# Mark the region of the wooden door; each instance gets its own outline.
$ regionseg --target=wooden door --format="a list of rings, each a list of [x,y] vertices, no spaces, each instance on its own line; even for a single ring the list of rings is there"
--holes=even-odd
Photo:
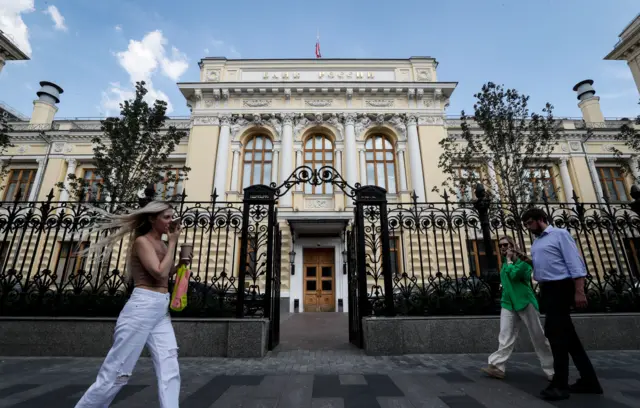
[[[304,249],[303,256],[304,292],[304,311],[309,312],[331,312],[335,311],[335,297],[334,248],[310,248]]]

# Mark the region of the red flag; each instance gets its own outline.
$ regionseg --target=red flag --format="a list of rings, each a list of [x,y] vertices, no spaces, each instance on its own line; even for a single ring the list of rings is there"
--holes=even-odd
[[[321,58],[320,45],[319,41],[319,37],[318,36],[316,44],[315,51],[316,58]]]

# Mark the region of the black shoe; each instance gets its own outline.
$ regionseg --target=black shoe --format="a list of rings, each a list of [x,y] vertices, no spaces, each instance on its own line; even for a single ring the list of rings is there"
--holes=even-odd
[[[552,401],[562,400],[570,398],[570,392],[566,389],[562,389],[552,386],[550,386],[540,392],[541,397],[545,400]]]
[[[569,386],[569,392],[576,394],[603,394],[603,390],[599,383],[597,379],[592,381],[590,381],[580,378],[577,382]]]

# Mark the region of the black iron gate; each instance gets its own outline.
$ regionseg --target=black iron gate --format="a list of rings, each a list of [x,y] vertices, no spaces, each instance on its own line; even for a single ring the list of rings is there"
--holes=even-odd
[[[391,263],[387,211],[386,190],[375,186],[350,186],[333,167],[327,166],[317,169],[303,166],[298,168],[279,186],[275,184],[249,186],[244,191],[243,212],[237,316],[242,318],[246,315],[263,316],[270,320],[269,348],[274,349],[279,341],[280,305],[281,233],[277,219],[276,201],[295,186],[301,184],[319,185],[330,184],[338,187],[349,197],[354,200],[354,221],[346,235],[348,240],[348,272],[349,338],[354,345],[362,346],[362,317],[373,315],[393,315],[393,296],[384,296],[392,293]],[[264,287],[264,293],[259,289]]]

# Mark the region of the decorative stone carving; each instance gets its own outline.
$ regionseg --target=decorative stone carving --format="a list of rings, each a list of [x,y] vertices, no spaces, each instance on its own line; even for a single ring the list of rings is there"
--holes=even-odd
[[[17,149],[18,152],[22,154],[23,154],[31,147],[28,145],[20,145]]]
[[[305,208],[308,209],[332,209],[334,208],[332,199],[324,199],[310,198],[306,198],[305,201]]]
[[[194,116],[192,122],[193,122],[193,126],[212,125],[219,125],[220,121],[219,117],[215,116]]]
[[[231,136],[232,140],[235,140],[240,130],[241,129],[249,125],[250,122],[242,117],[239,117],[234,119],[232,124],[231,125]]]
[[[292,113],[285,113],[281,115],[282,123],[284,125],[291,125],[293,124],[294,116]]]
[[[304,115],[299,115],[299,116],[295,118],[294,133],[294,139],[297,139],[300,135],[301,131],[311,123]]]
[[[570,151],[570,150],[569,146],[565,143],[561,143],[560,146],[562,151],[565,152],[565,153]]]
[[[347,88],[346,93],[346,97],[349,102],[352,99],[353,95],[353,89],[351,88]]]
[[[408,89],[407,94],[409,99],[413,99],[415,96],[415,94],[416,90],[414,89]]]
[[[417,117],[414,115],[408,115],[406,119],[406,125],[408,126],[417,125]]]
[[[64,148],[64,152],[68,154],[72,152],[73,150],[73,145],[69,144],[67,144],[65,150]]]
[[[220,70],[208,70],[206,73],[206,77],[207,81],[212,82],[219,82],[220,80]]]
[[[430,82],[432,79],[431,75],[430,70],[426,69],[422,69],[417,71],[417,81],[422,82]]]
[[[442,100],[443,96],[442,89],[438,88],[439,89],[435,89],[434,94],[434,98],[437,102],[438,101]]]
[[[203,98],[202,90],[200,89],[196,89],[195,92],[194,97],[195,101],[201,101]]]
[[[65,145],[65,143],[63,142],[54,142],[52,146],[52,151],[55,153],[62,153],[64,149]]]
[[[427,99],[423,99],[423,105],[427,108],[432,108],[436,107],[435,102],[434,100],[430,98],[425,98]]]
[[[615,147],[611,144],[606,143],[601,146],[602,151],[605,152],[613,152],[615,151]]]
[[[581,149],[580,142],[576,141],[570,141],[569,144],[571,151],[575,152],[579,152]]]
[[[220,92],[222,92],[222,99],[228,100],[229,96],[229,91],[228,89],[224,89]]]
[[[418,100],[422,100],[424,95],[424,90],[422,89],[417,89],[416,94],[416,99]]]
[[[269,123],[273,128],[278,136],[278,138],[280,138],[282,133],[282,121],[275,117],[273,117],[268,120]]]
[[[330,99],[316,99],[314,100],[305,100],[305,104],[308,106],[315,107],[325,107],[332,106],[334,100]]]
[[[225,125],[228,126],[230,125],[232,120],[231,116],[227,115],[225,115],[220,117],[220,125],[225,126]]]
[[[366,100],[366,104],[369,106],[374,107],[391,107],[393,106],[395,101],[392,99],[376,99],[374,100]]]
[[[405,123],[400,115],[393,115],[393,116],[388,122],[394,127],[401,137],[401,139],[405,139],[406,138],[406,134],[407,128]]]
[[[208,99],[208,98],[204,100],[204,103],[205,107],[210,108],[214,105],[214,100],[212,99]]]
[[[595,156],[587,156],[586,158],[590,166],[595,166],[595,164],[596,160],[597,160]]]
[[[284,91],[285,100],[289,101],[291,97],[291,89],[287,88]]]
[[[272,100],[270,99],[247,99],[243,100],[243,106],[248,107],[266,107],[271,106]]]
[[[343,116],[345,126],[346,125],[354,125],[356,120],[356,115],[352,113],[348,113]]]
[[[371,124],[371,120],[366,116],[361,116],[358,120],[355,125],[355,129],[356,137],[359,138],[362,134]]]
[[[568,162],[569,158],[569,156],[565,156],[567,155],[563,156],[559,156],[558,159],[558,160],[561,166],[566,166]]]
[[[327,119],[326,123],[327,123],[332,126],[337,130],[337,135],[336,135],[338,140],[344,140],[344,126],[341,122],[339,117],[335,114],[331,114],[331,116]]]
[[[421,125],[430,125],[435,126],[444,125],[444,120],[442,117],[438,116],[420,116],[418,119],[418,124]]]

